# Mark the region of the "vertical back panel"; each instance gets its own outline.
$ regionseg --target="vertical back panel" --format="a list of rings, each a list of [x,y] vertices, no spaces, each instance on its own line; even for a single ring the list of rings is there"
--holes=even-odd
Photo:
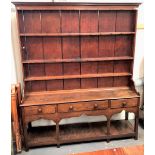
[[[46,82],[44,81],[32,81],[31,84],[31,91],[46,91]]]
[[[114,68],[114,72],[116,73],[125,72],[130,73],[130,68],[131,70],[130,66],[131,68],[131,62],[129,61],[115,61],[114,65],[115,63]]]
[[[45,70],[46,76],[58,76],[63,75],[62,68],[62,63],[54,63],[50,64],[45,64]],[[62,90],[63,88],[63,80],[48,80],[47,82],[46,80],[47,90]]]
[[[45,70],[46,76],[57,76],[62,75],[62,64],[60,63],[54,63],[50,64],[45,64]]]
[[[115,56],[133,56],[132,49],[133,37],[129,35],[127,36],[116,36],[115,51]]]
[[[62,32],[65,33],[72,33],[79,32],[79,13],[78,11],[74,11],[70,10],[72,11],[62,11]]]
[[[79,39],[79,38],[80,37],[64,37],[63,40],[63,59],[77,59],[75,58],[79,59],[80,57]],[[79,75],[80,73],[80,63],[76,63],[72,62],[73,63],[63,63],[63,67],[64,75],[71,75],[75,74]],[[69,80],[64,80],[64,89],[79,89],[80,87],[80,79],[67,79]]]
[[[41,14],[42,28],[42,32],[45,33],[59,33],[60,31],[60,15],[59,11],[42,11]]]
[[[105,77],[103,78],[98,78],[98,86],[99,88],[108,87],[113,87],[113,77]]]
[[[63,72],[64,70],[64,75],[80,75],[80,63],[64,63],[64,68]],[[79,89],[80,87],[80,79],[65,79],[64,82],[64,89]]]
[[[42,59],[40,60],[44,59],[43,48],[42,42],[42,38],[40,37],[27,37],[25,43],[27,58],[27,59],[31,60],[36,59]],[[28,76],[30,77],[45,76],[44,64],[28,64]],[[31,91],[45,91],[46,89],[46,82],[44,81],[32,81],[30,82],[29,91],[31,87]]]
[[[79,12],[77,11],[73,11],[73,10],[71,11],[62,11],[61,17],[62,21],[62,32],[65,33],[75,33],[79,32]],[[62,38],[63,42],[63,59],[70,59],[75,58],[75,59],[80,57],[79,39],[78,37],[64,37]],[[80,74],[80,63],[63,63],[63,67],[64,75],[69,75]],[[65,79],[64,82],[64,89],[79,89],[80,87],[80,79]]]
[[[45,81],[27,81],[29,82],[25,82],[25,88],[26,92],[30,92],[39,91],[46,91],[46,85]]]
[[[28,81],[26,82],[25,83],[25,92],[30,92],[31,90],[31,83],[32,82]]]
[[[80,27],[80,31],[83,33],[87,33],[98,32],[98,11],[81,11]]]
[[[97,78],[83,78],[85,79],[81,79],[81,88],[85,89],[90,88],[97,88]]]
[[[66,90],[73,89],[80,89],[80,79],[65,79],[64,82],[64,89],[68,89]]]
[[[29,60],[38,59],[43,59],[43,51],[42,42],[42,38],[40,37],[27,37],[26,40],[25,44],[26,50],[25,50],[27,54],[27,56]]]
[[[74,63],[70,62],[72,63],[64,63],[64,75],[79,75],[80,73],[80,63]]]
[[[24,20],[23,11],[18,11],[18,17],[19,29],[19,33],[24,33]]]
[[[21,45],[20,50],[21,48],[21,54],[22,60],[27,60],[28,58],[28,50],[27,52],[25,45],[26,47],[26,37],[21,37],[20,40]],[[25,49],[22,48],[25,47]]]
[[[107,61],[109,62],[98,62],[98,73],[102,74],[103,73],[113,73],[113,63],[115,62],[111,61]],[[112,87],[113,85],[113,77],[106,77],[102,78],[98,78],[98,87]]]
[[[43,38],[43,42],[44,58],[47,59],[60,59],[62,58],[61,43],[61,38],[59,37],[45,37]]]
[[[25,33],[41,33],[41,15],[40,11],[24,11],[24,19]]]
[[[116,11],[100,11],[99,14],[99,32],[115,32],[115,28],[116,16]]]
[[[117,11],[117,15],[116,26],[116,32],[132,32],[134,31],[135,23],[135,18],[134,20],[135,16],[135,12],[129,11]]]
[[[98,73],[113,73],[113,61],[109,61],[107,62],[98,62]]]
[[[58,90],[62,90],[63,88],[63,80],[48,80],[47,82],[46,80],[47,90],[47,91]]]
[[[98,57],[98,37],[82,37],[81,40],[81,57],[84,58],[94,58]],[[89,62],[85,63],[81,63],[81,74],[88,74],[97,73],[97,62]],[[97,86],[97,78],[93,78],[89,79],[81,79],[81,88],[96,88]]]
[[[97,72],[97,62],[85,62],[81,63],[81,74],[96,74]]]
[[[99,39],[99,57],[113,57],[114,55],[115,41],[115,36],[100,36]]]
[[[64,37],[63,40],[63,58],[65,59],[76,58],[74,59],[79,58],[80,58],[80,49],[79,44],[80,46],[79,41],[79,37]]]
[[[29,68],[29,75],[27,76],[33,77],[44,76],[45,74],[44,68],[44,64],[28,64],[29,66],[28,70]]]
[[[44,37],[43,40],[44,59],[62,59],[61,42],[61,38],[59,37]],[[63,70],[62,63],[53,63],[49,64],[45,64],[45,70],[46,76],[54,76],[63,75],[63,71],[61,70]],[[50,81],[46,81],[47,89],[48,90],[54,90],[63,89],[63,80],[52,80]]]
[[[98,57],[98,37],[91,37],[87,36],[89,37],[81,37],[81,57],[84,58],[94,58]]]
[[[114,87],[128,86],[129,86],[129,79],[130,81],[129,77],[114,77]]]

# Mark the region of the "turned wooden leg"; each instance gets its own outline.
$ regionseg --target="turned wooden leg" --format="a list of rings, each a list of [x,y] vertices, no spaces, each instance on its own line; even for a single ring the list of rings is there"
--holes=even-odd
[[[136,135],[135,136],[135,140],[138,140],[138,129],[139,119],[139,111],[138,109],[138,114],[136,115],[135,116],[135,126],[134,130]]]
[[[135,124],[134,128],[135,134],[135,140],[138,140],[138,131],[139,117],[139,107],[140,103],[140,99],[139,97],[138,102],[137,113],[135,113]]]
[[[28,127],[29,129],[32,128],[32,125],[30,121],[28,124]]]
[[[125,111],[125,120],[128,120],[129,114],[129,112]]]
[[[107,136],[109,137],[110,133],[110,118],[111,117],[107,118]],[[110,141],[110,140],[111,139],[107,138],[107,143],[111,142]]]
[[[59,122],[57,122],[56,125],[56,132],[57,144],[57,148],[61,147],[60,146],[59,139]]]
[[[24,133],[24,141],[25,151],[28,151],[29,149],[29,148],[27,144],[27,139],[28,135],[27,130],[27,125],[24,125],[23,131]]]

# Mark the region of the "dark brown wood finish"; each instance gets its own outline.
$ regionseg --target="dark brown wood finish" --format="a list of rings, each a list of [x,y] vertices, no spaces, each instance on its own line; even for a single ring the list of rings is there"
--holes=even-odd
[[[95,140],[104,139],[108,141],[113,138],[128,137],[135,137],[137,140],[138,128],[139,95],[136,91],[132,80],[133,72],[133,67],[136,27],[137,11],[138,3],[122,3],[118,4],[114,3],[40,3],[26,3],[15,2],[16,7],[19,27],[19,34],[21,45],[21,53],[23,70],[24,94],[20,106],[21,107],[25,146],[26,150],[30,147],[54,144],[58,146],[63,143]],[[60,121],[65,118],[78,117],[84,114],[90,116],[106,115],[107,122],[99,122],[95,124],[87,124],[59,125]],[[115,114],[123,111],[135,113],[135,127],[130,126],[127,115],[125,121],[111,121],[111,117]],[[31,121],[43,119],[53,120],[56,125],[47,127],[33,127],[29,125]]]

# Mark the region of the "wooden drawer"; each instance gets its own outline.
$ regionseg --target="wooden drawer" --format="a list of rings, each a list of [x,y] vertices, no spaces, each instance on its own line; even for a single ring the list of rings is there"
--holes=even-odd
[[[111,100],[111,108],[121,108],[134,107],[138,105],[138,98],[133,98],[131,99],[123,99],[115,100]]]
[[[108,101],[106,100],[104,101],[95,101],[85,102],[71,103],[67,104],[69,103],[63,104],[59,104],[58,107],[58,112],[73,112],[84,111],[99,110],[108,108]]]
[[[45,105],[43,106],[34,106],[24,107],[24,113],[25,115],[29,115],[44,114],[51,114],[56,112],[56,106],[54,105]]]

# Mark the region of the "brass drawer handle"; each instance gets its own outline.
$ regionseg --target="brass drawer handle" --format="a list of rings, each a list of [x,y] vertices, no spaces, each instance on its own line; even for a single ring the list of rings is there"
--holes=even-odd
[[[69,106],[69,110],[73,110],[73,106]]]
[[[97,109],[98,108],[98,104],[94,104],[94,109]]]
[[[39,107],[38,112],[41,113],[42,111],[41,107],[40,109]]]
[[[126,101],[125,103],[124,101],[122,104],[122,107],[126,107],[127,105]]]
[[[24,45],[22,48],[24,51],[26,49]]]

